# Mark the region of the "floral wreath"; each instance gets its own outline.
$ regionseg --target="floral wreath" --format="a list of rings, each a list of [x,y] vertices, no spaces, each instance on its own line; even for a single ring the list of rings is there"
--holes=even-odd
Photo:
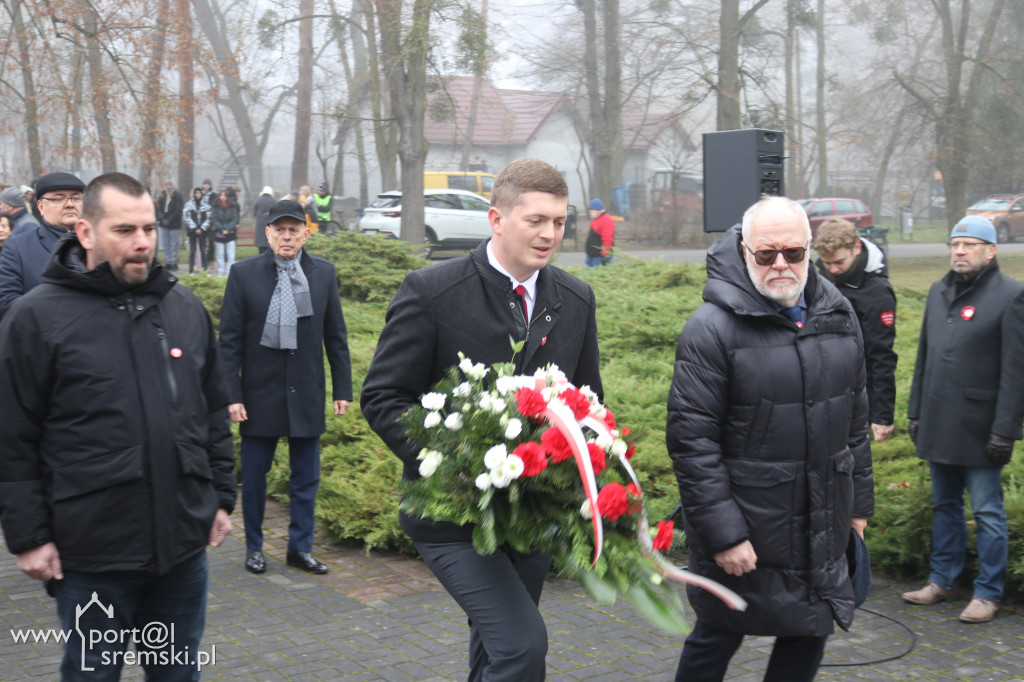
[[[575,387],[555,364],[529,375],[516,375],[513,363],[498,363],[489,368],[460,354],[460,363],[400,418],[411,441],[419,446],[419,480],[404,482],[401,509],[414,517],[474,526],[472,540],[480,555],[492,554],[505,544],[520,552],[540,551],[551,554],[556,574],[579,579],[598,603],[613,603],[618,592],[625,595],[643,616],[669,633],[686,633],[683,603],[663,578],[704,587],[735,609],[746,609],[745,600],[720,584],[676,567],[661,554],[672,547],[674,529],[672,521],[659,521],[655,530],[649,528],[642,490],[630,462],[636,447],[628,428],[619,428],[613,414],[588,386]]]

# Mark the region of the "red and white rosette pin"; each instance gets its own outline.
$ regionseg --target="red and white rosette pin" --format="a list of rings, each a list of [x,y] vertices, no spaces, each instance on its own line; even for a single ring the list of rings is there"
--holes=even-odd
[[[893,327],[895,320],[895,316],[894,311],[885,311],[881,313],[880,318],[881,322],[887,327]]]
[[[974,317],[976,310],[973,306],[965,306],[961,311],[961,317],[966,321],[970,321]]]

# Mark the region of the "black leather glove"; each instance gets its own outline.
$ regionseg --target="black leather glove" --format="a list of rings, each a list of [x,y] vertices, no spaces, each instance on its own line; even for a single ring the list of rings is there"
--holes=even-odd
[[[908,432],[912,443],[916,445],[917,441],[918,432],[919,426],[919,420],[915,419],[910,419],[908,425]]]
[[[1004,466],[1010,461],[1014,444],[1012,440],[1004,438],[994,433],[991,433],[985,449],[988,457],[991,463],[996,466]]]

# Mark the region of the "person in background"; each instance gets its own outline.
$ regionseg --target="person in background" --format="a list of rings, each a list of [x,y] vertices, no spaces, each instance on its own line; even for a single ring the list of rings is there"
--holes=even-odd
[[[41,224],[20,230],[8,240],[0,257],[0,318],[16,299],[42,282],[42,273],[51,253],[60,239],[73,229],[80,218],[85,184],[75,175],[65,172],[52,172],[39,179],[36,189],[37,199],[36,206],[42,218]]]
[[[895,340],[896,296],[887,276],[884,255],[874,243],[861,237],[855,225],[849,221],[841,218],[829,218],[819,225],[812,243],[819,256],[816,265],[820,274],[834,284],[853,306],[863,333],[869,406],[869,421],[875,441],[884,441],[892,434],[896,396],[895,373],[898,357],[893,348]]]
[[[235,260],[235,250],[237,238],[237,230],[240,219],[238,205],[231,200],[230,194],[227,189],[223,189],[218,193],[217,202],[211,207],[211,231],[215,245],[217,272],[219,276],[227,276]]]
[[[254,205],[254,243],[258,250],[258,254],[262,254],[269,249],[269,243],[265,228],[269,225],[269,209],[276,201],[274,197],[272,188],[268,185],[263,188]]]
[[[309,254],[302,249],[309,235],[299,203],[282,199],[271,206],[266,231],[270,247],[269,252],[239,262],[230,272],[221,309],[220,342],[231,397],[230,414],[241,435],[242,504],[246,536],[246,569],[257,574],[266,570],[262,528],[266,497],[266,476],[272,466],[277,443],[282,436],[288,439],[291,476],[289,482],[290,522],[286,563],[310,573],[326,573],[327,568],[311,554],[315,524],[315,502],[320,473],[320,437],[326,431],[324,354],[325,349],[332,376],[333,414],[344,415],[352,399],[351,364],[335,266],[329,261]]]
[[[207,273],[210,261],[209,254],[209,242],[212,241],[210,230],[210,208],[206,202],[204,193],[201,187],[195,187],[191,199],[185,203],[182,213],[182,220],[188,233],[189,245],[189,273],[193,274],[196,266],[200,265],[202,272]]]
[[[317,187],[317,194],[312,198],[315,205],[318,230],[322,227],[326,226],[328,222],[332,220],[332,210],[333,196],[329,194],[326,184],[322,183]]]
[[[164,264],[168,270],[174,271],[178,270],[179,246],[183,215],[183,197],[169,181],[164,184],[164,189],[159,196],[156,203],[159,232],[160,249],[163,254]]]
[[[11,222],[12,234],[16,234],[23,230],[38,227],[39,223],[35,216],[27,208],[27,203],[23,193],[19,188],[9,187],[0,192],[0,210],[10,216]]]
[[[602,265],[609,265],[612,260],[611,251],[614,245],[615,224],[613,218],[604,210],[603,201],[599,198],[595,198],[590,202],[588,210],[591,220],[585,245],[586,267],[596,267]]]
[[[860,330],[849,302],[811,268],[808,253],[812,234],[806,213],[795,201],[768,196],[747,209],[739,226],[734,226],[708,249],[704,302],[687,320],[676,347],[675,368],[667,405],[666,443],[679,487],[692,571],[734,590],[749,603],[745,611],[732,611],[712,593],[690,585],[686,590],[697,620],[682,649],[676,682],[719,682],[726,674],[730,660],[748,634],[776,637],[763,680],[770,682],[809,682],[814,679],[835,622],[847,630],[854,618],[855,600],[846,549],[861,540],[874,503],[865,373]]]
[[[5,213],[0,213],[0,253],[2,253],[3,245],[11,235],[12,229],[10,216]]]
[[[908,430],[920,458],[929,461],[933,513],[932,528],[931,572],[924,588],[902,594],[904,601],[922,606],[956,598],[967,559],[967,524],[964,511],[964,489],[968,491],[976,531],[979,572],[973,584],[973,597],[958,618],[964,623],[983,623],[992,620],[998,610],[1007,578],[1009,531],[1001,477],[1004,466],[1010,461],[1015,441],[1021,440],[1024,417],[1024,284],[1000,272],[996,258],[997,234],[991,222],[982,216],[968,216],[957,222],[950,235],[950,272],[932,285],[927,299],[908,406]]]

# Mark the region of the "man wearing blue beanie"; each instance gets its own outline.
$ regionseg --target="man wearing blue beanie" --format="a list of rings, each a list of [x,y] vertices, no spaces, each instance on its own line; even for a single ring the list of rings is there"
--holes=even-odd
[[[589,213],[591,220],[585,246],[585,263],[587,267],[594,267],[610,264],[612,259],[611,252],[614,242],[615,223],[612,218],[604,209],[603,203],[600,198],[593,198],[589,205]]]
[[[909,603],[925,605],[958,597],[966,556],[966,520],[964,514],[964,488],[969,492],[972,512],[976,524],[979,571],[973,585],[973,597],[958,619],[966,623],[990,622],[998,610],[1007,575],[1008,527],[1001,483],[1001,470],[1010,460],[1015,441],[1021,439],[1024,416],[1024,358],[1019,350],[1024,331],[1024,285],[1000,272],[996,259],[997,235],[989,219],[969,215],[957,223],[950,234],[951,270],[931,287],[926,304],[908,408],[909,432],[919,457],[929,462],[932,486],[933,525],[930,580],[923,588],[901,595]]]

